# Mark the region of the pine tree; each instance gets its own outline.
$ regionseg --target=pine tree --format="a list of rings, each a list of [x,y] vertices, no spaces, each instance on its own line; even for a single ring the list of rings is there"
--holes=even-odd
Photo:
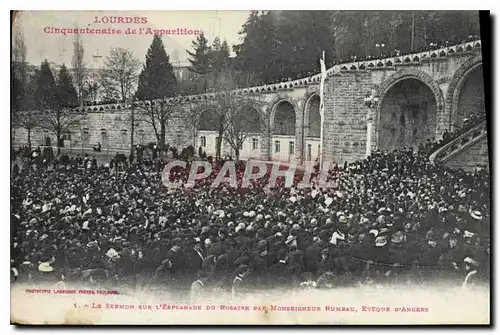
[[[66,66],[63,64],[59,71],[56,85],[57,89],[57,99],[58,107],[62,109],[67,108],[75,108],[78,104],[78,96],[75,88],[73,84],[73,79]]]
[[[205,36],[203,32],[192,42],[192,47],[194,52],[187,50],[187,52],[191,58],[189,61],[191,64],[189,70],[198,74],[203,75],[208,73],[211,71],[210,67],[210,63],[211,49]]]
[[[225,68],[229,65],[230,52],[229,47],[226,40],[222,44],[218,36],[216,37],[212,44],[210,61],[211,67],[214,71],[219,71]]]
[[[153,39],[152,43],[146,55],[146,61],[142,71],[139,77],[138,89],[136,94],[137,100],[150,100],[151,104],[147,104],[143,107],[144,111],[144,121],[149,123],[153,127],[161,153],[162,153],[165,146],[165,139],[167,124],[173,113],[177,111],[179,104],[178,100],[169,101],[165,98],[172,97],[177,93],[177,82],[174,74],[173,67],[167,54],[160,36],[156,35]]]
[[[56,85],[52,71],[49,64],[46,59],[41,65],[40,70],[37,75],[35,97],[35,102],[37,109],[43,110],[50,109],[54,109],[58,107],[57,90]]]

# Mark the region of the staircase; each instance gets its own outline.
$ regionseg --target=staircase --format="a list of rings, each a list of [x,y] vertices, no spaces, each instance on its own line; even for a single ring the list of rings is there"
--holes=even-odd
[[[482,140],[487,139],[487,125],[485,120],[474,127],[463,133],[453,140],[441,147],[431,154],[429,158],[432,164],[445,164],[455,158],[460,154],[477,144]],[[484,164],[488,165],[488,161]]]

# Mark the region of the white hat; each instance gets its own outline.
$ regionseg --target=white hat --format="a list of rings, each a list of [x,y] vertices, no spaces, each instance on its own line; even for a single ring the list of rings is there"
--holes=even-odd
[[[118,253],[117,253],[115,249],[111,248],[106,252],[106,256],[113,259],[114,258],[118,258],[120,257]]]
[[[471,213],[471,217],[472,217],[477,220],[481,220],[482,219],[482,215],[481,212],[477,211],[475,211]]]
[[[477,267],[479,266],[479,263],[471,258],[470,257],[466,257],[464,260],[464,264],[465,263],[471,264]]]
[[[88,227],[89,223],[90,222],[86,221],[82,224],[82,228],[83,230],[87,230],[89,229]]]
[[[369,231],[369,233],[374,235],[374,237],[377,237],[379,233],[379,231],[375,229],[373,229]]]
[[[43,272],[52,272],[54,270],[48,262],[41,262],[38,267],[38,271]]]
[[[289,235],[286,240],[285,243],[285,244],[289,244],[294,241],[296,240],[296,236],[290,235]]]
[[[42,207],[42,213],[44,213],[50,210],[51,209],[51,205],[53,204],[49,203],[48,204],[44,204]]]
[[[345,240],[345,235],[343,233],[336,231],[332,234],[332,236],[330,242],[331,244],[335,245],[337,244],[337,240]]]
[[[384,236],[378,236],[375,241],[375,246],[377,247],[381,247],[386,245],[387,243],[387,238]]]

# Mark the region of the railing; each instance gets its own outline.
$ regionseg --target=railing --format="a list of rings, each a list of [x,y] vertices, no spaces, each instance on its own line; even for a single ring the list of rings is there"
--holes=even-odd
[[[439,59],[458,54],[471,53],[481,49],[481,40],[476,40],[452,46],[444,47],[439,49],[403,55],[384,58],[349,62],[341,64],[337,64],[327,70],[327,76],[331,76],[338,73],[353,71],[359,71],[385,69],[397,66],[413,65],[432,60]],[[320,82],[321,74],[316,74],[309,77],[280,83],[251,87],[233,90],[230,94],[239,95],[257,94],[282,90],[287,90]],[[95,112],[111,110],[122,110],[130,108],[130,103],[117,103],[115,104],[107,104],[74,108],[78,112]],[[193,102],[203,100],[209,100],[215,98],[215,93],[206,93],[181,97],[169,98],[165,101],[170,101]],[[140,107],[152,104],[150,101],[140,101],[136,103]]]
[[[485,120],[471,129],[460,135],[456,138],[443,146],[430,155],[429,160],[434,164],[439,163],[443,163],[477,142],[487,136],[487,125]]]

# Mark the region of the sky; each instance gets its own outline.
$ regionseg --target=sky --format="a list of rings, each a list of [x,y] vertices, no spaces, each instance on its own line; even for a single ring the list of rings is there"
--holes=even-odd
[[[13,27],[13,34],[18,29],[23,32],[27,51],[27,62],[38,66],[45,59],[56,64],[65,64],[70,66],[73,53],[73,35],[52,34],[44,32],[45,27],[66,28],[72,28],[76,25],[80,28],[120,28],[123,33],[118,35],[93,35],[89,34],[81,35],[83,40],[85,55],[85,62],[88,67],[98,67],[102,65],[103,57],[92,57],[107,55],[111,47],[129,48],[143,63],[148,48],[154,35],[127,35],[123,32],[128,28],[135,29],[141,28],[166,29],[184,28],[204,31],[210,43],[217,35],[231,46],[240,42],[238,33],[249,15],[249,11],[23,11],[15,20]],[[192,50],[191,43],[197,36],[163,35],[163,40],[167,53],[173,62],[186,63],[188,56],[186,49]],[[124,23],[95,23],[97,16],[101,22],[105,16],[140,17],[147,18],[147,23],[143,24],[133,23],[128,24]]]

